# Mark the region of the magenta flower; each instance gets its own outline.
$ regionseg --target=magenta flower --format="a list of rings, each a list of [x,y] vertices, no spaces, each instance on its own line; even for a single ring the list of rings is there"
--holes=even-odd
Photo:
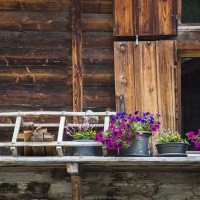
[[[199,129],[197,133],[193,132],[195,131],[190,131],[186,134],[188,138],[189,139],[190,139],[193,144],[194,142],[194,145],[195,149],[200,150],[200,141],[199,143],[200,139],[200,131]]]
[[[136,137],[140,137],[141,136],[140,132],[136,131]]]
[[[103,132],[99,132],[95,138],[95,141],[100,141],[104,144],[106,144],[108,149],[117,149],[126,148],[132,144],[132,139],[133,141],[134,136],[138,137],[142,136],[141,135],[140,131],[147,131],[151,132],[151,133],[156,131],[160,128],[159,115],[150,114],[149,112],[141,113],[137,111],[133,114],[128,114],[124,112],[120,113],[117,113],[117,114],[110,117],[111,122],[107,130]]]
[[[126,132],[126,136],[127,138],[131,138],[131,134],[128,132]]]
[[[193,138],[195,133],[192,131],[191,131],[187,133],[189,139],[192,139]]]

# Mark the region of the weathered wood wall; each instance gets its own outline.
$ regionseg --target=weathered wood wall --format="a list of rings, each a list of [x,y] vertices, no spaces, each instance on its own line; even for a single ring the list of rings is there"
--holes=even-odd
[[[112,4],[112,0],[103,0],[99,1],[95,0],[82,0],[82,29],[83,51],[83,105],[84,109],[88,109],[104,111],[107,109],[116,110],[115,105],[115,99],[114,76],[114,59],[113,36],[113,27]]]
[[[0,107],[0,111],[29,110],[72,110],[72,92],[71,69],[71,2],[67,0],[54,1],[56,0],[47,1],[17,0],[13,1],[9,0],[2,0],[0,7],[0,40],[1,44],[0,59],[0,94],[1,92]]]
[[[200,175],[199,170],[174,170],[176,171],[159,169],[160,170],[150,169],[146,170],[142,169],[140,170],[136,169],[127,171],[125,170],[116,169],[111,172],[105,169],[95,169],[90,168],[90,170],[83,172],[81,184],[82,188],[82,200],[95,199],[111,199],[132,200],[136,199],[141,200],[183,200],[188,199],[198,200],[200,199],[199,182]],[[5,169],[0,171],[0,200],[19,200],[34,199],[57,200],[61,200],[72,199],[70,178],[65,169],[53,169],[28,170],[18,171],[14,170],[10,171]]]
[[[0,41],[1,45],[0,54],[0,111],[35,110],[73,110],[72,64],[72,31],[71,27],[72,23],[71,14],[71,10],[72,0],[40,0],[36,1],[28,0],[2,0],[0,7]],[[114,73],[112,26],[112,0],[90,1],[86,0],[82,2],[82,9],[83,53],[83,104],[84,110],[91,109],[98,111],[101,110],[105,111],[108,107],[115,111],[114,86]]]

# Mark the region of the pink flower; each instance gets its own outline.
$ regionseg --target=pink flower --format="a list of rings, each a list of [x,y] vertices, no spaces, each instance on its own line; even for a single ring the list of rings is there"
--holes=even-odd
[[[187,133],[189,139],[192,139],[193,138],[195,133],[192,131],[191,131]]]
[[[141,136],[140,132],[136,131],[136,137],[140,137]]]
[[[131,134],[128,132],[126,132],[126,137],[129,138],[131,137]]]

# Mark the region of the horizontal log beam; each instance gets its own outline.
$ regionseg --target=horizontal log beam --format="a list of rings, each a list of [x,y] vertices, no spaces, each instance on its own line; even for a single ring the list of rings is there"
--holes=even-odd
[[[193,169],[194,168],[199,169],[200,165],[200,156],[177,157],[116,157],[84,156],[80,157],[76,156],[51,157],[17,157],[5,156],[1,156],[0,159],[0,166],[12,167],[13,166],[18,167],[22,166],[26,167],[35,166],[33,167],[42,166],[61,166],[66,167],[67,162],[68,163],[72,163],[73,162],[81,164],[83,166],[89,166],[93,165],[100,166],[115,166],[119,167],[128,166],[133,166],[131,167],[138,166],[139,169],[142,166],[148,167],[163,166],[161,170],[166,168],[164,167],[170,166],[177,170],[183,166],[188,169]]]

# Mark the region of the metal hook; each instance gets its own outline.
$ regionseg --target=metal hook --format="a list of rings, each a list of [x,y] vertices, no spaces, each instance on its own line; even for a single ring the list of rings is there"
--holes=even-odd
[[[136,46],[138,46],[138,35],[136,35]]]

